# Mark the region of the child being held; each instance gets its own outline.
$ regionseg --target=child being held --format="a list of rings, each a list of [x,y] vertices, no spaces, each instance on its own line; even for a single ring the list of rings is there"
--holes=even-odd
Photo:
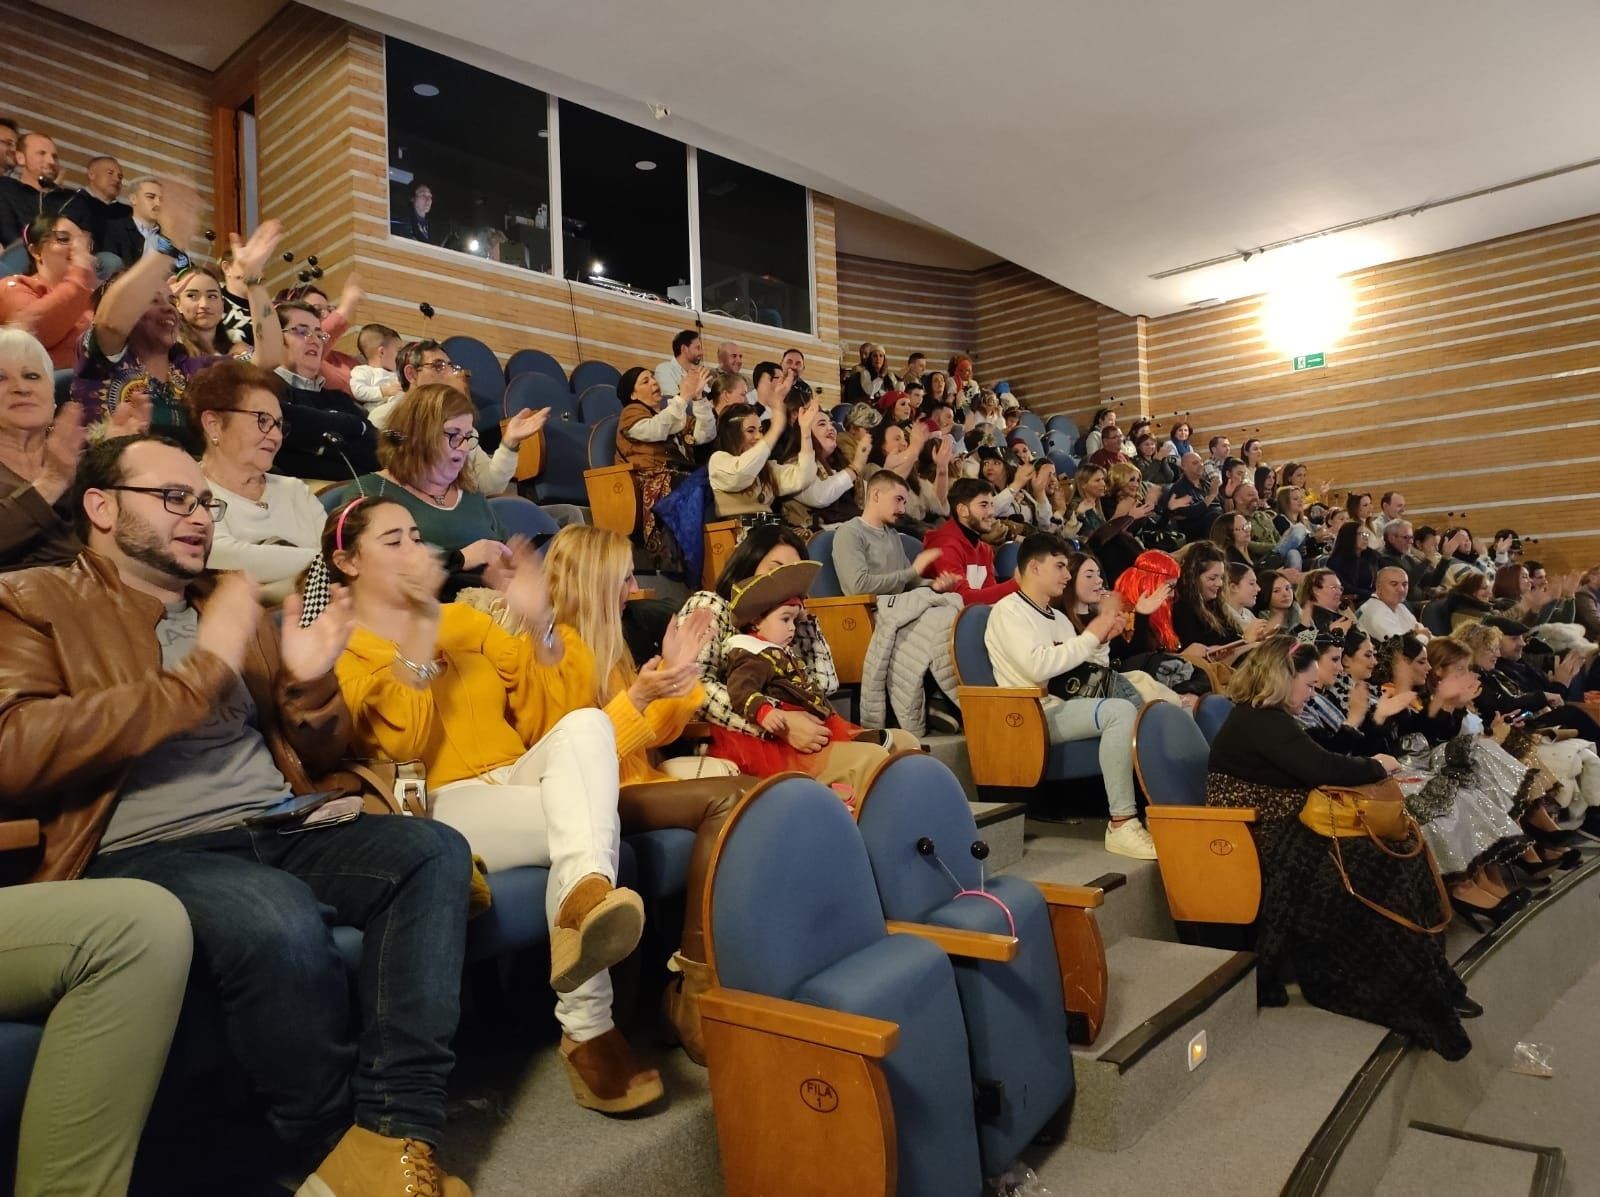
[[[816,686],[803,661],[791,651],[797,619],[807,618],[802,600],[819,571],[820,563],[805,561],[784,565],[734,587],[731,615],[740,632],[727,641],[724,656],[725,681],[734,711],[766,732],[762,738],[716,725],[712,729],[711,755],[733,761],[743,773],[764,778],[785,771],[805,772],[835,789],[847,803],[853,804],[874,767],[891,752],[920,747],[914,737],[901,730],[866,730],[842,718]]]
[[[375,408],[400,395],[403,388],[396,370],[396,357],[402,342],[396,330],[380,324],[367,324],[359,332],[356,345],[366,364],[353,368],[350,377],[350,389],[352,396],[370,415]]]

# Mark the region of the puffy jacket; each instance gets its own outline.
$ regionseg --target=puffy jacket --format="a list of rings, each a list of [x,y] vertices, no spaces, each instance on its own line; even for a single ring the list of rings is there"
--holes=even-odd
[[[174,670],[164,670],[154,628],[165,612],[160,600],[125,586],[110,561],[86,551],[71,565],[31,569],[0,577],[0,818],[40,820],[42,848],[24,860],[0,859],[6,881],[41,881],[77,878],[95,854],[131,765],[163,741],[198,727],[230,682],[230,666],[198,647]],[[264,611],[240,671],[257,709],[257,724],[282,774],[296,793],[358,788],[353,777],[319,785],[344,757],[351,723],[333,673],[304,684],[293,683],[280,668],[277,631]],[[191,587],[191,598],[203,610],[208,578]]]

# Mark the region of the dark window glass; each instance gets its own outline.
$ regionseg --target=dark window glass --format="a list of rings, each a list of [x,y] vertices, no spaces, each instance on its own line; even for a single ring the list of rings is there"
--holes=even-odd
[[[705,310],[805,333],[812,332],[805,188],[801,186],[702,150],[697,157],[703,302]]]
[[[564,266],[566,277],[651,296],[690,303],[686,148],[681,142],[564,101],[560,105],[560,133]]]
[[[545,135],[547,104],[545,93],[392,37],[386,43],[392,233],[543,272],[550,270],[548,149]],[[431,194],[431,207],[417,199],[420,188]]]

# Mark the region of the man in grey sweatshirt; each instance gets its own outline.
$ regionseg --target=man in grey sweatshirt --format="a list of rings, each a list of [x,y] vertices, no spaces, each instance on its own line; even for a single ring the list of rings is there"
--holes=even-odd
[[[839,527],[833,540],[833,562],[844,594],[896,595],[924,585],[940,593],[949,591],[961,581],[959,575],[945,572],[931,579],[922,576],[922,571],[937,562],[942,552],[938,549],[926,549],[909,562],[900,535],[893,526],[905,510],[908,492],[905,480],[890,470],[880,468],[868,483],[862,514]]]

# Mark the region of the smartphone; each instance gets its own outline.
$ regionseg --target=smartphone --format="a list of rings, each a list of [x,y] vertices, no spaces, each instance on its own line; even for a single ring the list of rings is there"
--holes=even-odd
[[[253,828],[275,828],[298,823],[330,800],[339,796],[339,791],[327,791],[303,795],[294,795],[274,805],[245,818],[244,825]]]

